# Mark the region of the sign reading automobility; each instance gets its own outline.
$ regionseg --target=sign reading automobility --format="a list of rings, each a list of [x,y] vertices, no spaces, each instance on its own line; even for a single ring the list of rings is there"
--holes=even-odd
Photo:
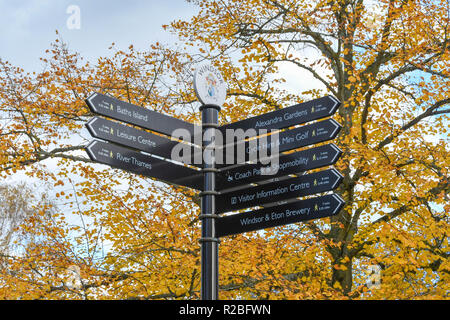
[[[315,219],[331,216],[337,214],[341,209],[345,203],[337,194],[332,194],[319,197],[311,198],[294,202],[244,213],[236,214],[219,218],[216,225],[217,236],[220,237],[279,226]]]
[[[161,113],[128,103],[100,93],[94,93],[85,101],[93,113],[118,120],[144,128],[171,136],[174,130],[179,129],[183,129],[188,130],[192,137],[194,136],[194,125],[176,118],[165,115]]]
[[[341,103],[331,95],[233,123],[218,127],[218,113],[225,101],[227,88],[225,81],[217,69],[208,64],[197,68],[194,77],[194,89],[197,97],[202,104],[202,127],[99,93],[93,94],[85,101],[93,113],[116,121],[95,117],[86,124],[91,135],[104,141],[93,140],[85,149],[92,161],[172,184],[200,190],[202,227],[201,234],[201,298],[207,300],[218,299],[218,237],[279,226],[338,214],[345,202],[337,195],[331,194],[300,200],[300,198],[334,190],[343,181],[343,176],[333,168],[306,174],[306,171],[334,164],[343,152],[333,144],[318,146],[280,156],[280,152],[285,152],[334,139],[342,128],[334,119],[328,119],[313,123],[309,122],[333,116]],[[254,211],[221,217],[217,214],[255,207]],[[201,169],[186,165],[199,164]]]
[[[341,182],[343,178],[341,174],[333,168],[326,170],[297,177],[262,185],[221,194],[216,197],[216,213],[220,213],[258,206],[261,206],[265,204],[277,202],[322,192],[330,191],[336,188]]]
[[[199,190],[203,190],[203,176],[201,172],[182,165],[178,165],[161,159],[155,158],[145,154],[115,145],[110,143],[93,140],[86,148],[89,157],[94,161],[108,165],[115,168],[121,169],[148,177],[156,178],[162,181]]]
[[[217,184],[219,192],[225,189],[258,182],[273,178],[284,176],[326,166],[333,165],[339,158],[342,152],[338,147],[333,144],[329,144],[280,156],[278,161],[272,166],[267,166],[260,163],[254,164],[247,164],[229,169],[222,169],[217,175]]]
[[[172,154],[172,150],[179,142],[141,130],[116,122],[102,118],[94,117],[86,125],[92,136],[104,140],[119,144],[128,147],[136,149],[150,153],[164,158],[171,159]],[[193,145],[185,146],[191,150],[190,154],[194,154],[196,152],[201,152],[201,148]],[[188,164],[192,164],[194,162],[190,160]],[[182,154],[179,159],[183,159]],[[184,150],[180,148],[181,151]]]

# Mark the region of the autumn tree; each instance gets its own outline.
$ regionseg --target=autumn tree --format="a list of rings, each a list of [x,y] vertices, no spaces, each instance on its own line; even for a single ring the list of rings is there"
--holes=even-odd
[[[227,100],[220,114],[222,125],[328,94],[338,98],[342,103],[335,118],[344,126],[336,142],[345,153],[335,167],[344,174],[344,182],[338,190],[347,203],[344,209],[335,217],[223,238],[220,247],[220,298],[278,299],[383,298],[448,298],[449,268],[448,260],[449,164],[448,126],[449,100],[449,4],[445,1],[287,1],[215,1],[197,0],[192,2],[200,11],[189,21],[175,21],[165,27],[179,35],[183,50],[172,50],[157,43],[145,51],[111,47],[111,57],[100,57],[97,62],[86,62],[59,38],[42,59],[46,67],[43,72],[31,74],[0,60],[0,158],[1,174],[5,176],[21,170],[54,186],[57,206],[49,220],[42,219],[43,206],[22,228],[36,234],[35,241],[27,244],[22,255],[10,260],[10,272],[1,274],[2,296],[6,298],[128,298],[163,299],[199,297],[199,195],[192,190],[162,183],[92,163],[83,150],[89,138],[82,126],[92,116],[83,101],[91,92],[99,92],[191,122],[199,121],[198,105],[192,86],[192,72],[199,61],[210,60],[221,70],[229,87]],[[367,272],[373,265],[381,267],[381,283],[376,287],[366,286]],[[297,76],[315,80],[300,91],[295,86]],[[76,285],[68,285],[67,270],[75,268],[79,279]]]

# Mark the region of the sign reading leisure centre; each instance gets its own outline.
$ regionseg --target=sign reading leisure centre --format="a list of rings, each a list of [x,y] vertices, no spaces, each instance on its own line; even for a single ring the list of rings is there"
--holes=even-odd
[[[119,144],[146,152],[165,158],[170,159],[172,150],[180,142],[168,139],[170,138],[157,135],[141,130],[116,122],[98,117],[93,117],[86,125],[86,126],[93,137]],[[200,147],[193,145],[188,147],[191,148],[191,154],[202,151]],[[194,163],[191,160],[189,164]]]

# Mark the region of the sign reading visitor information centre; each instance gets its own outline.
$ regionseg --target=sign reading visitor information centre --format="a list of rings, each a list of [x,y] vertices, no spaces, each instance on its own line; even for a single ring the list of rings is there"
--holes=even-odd
[[[197,69],[194,75],[194,87],[197,97],[201,103],[202,127],[96,92],[85,100],[91,111],[98,116],[92,118],[86,125],[94,140],[86,148],[89,157],[96,162],[175,185],[200,190],[201,212],[199,218],[202,222],[201,253],[201,299],[218,299],[218,245],[220,237],[337,215],[345,203],[338,194],[322,194],[336,189],[342,181],[342,176],[334,167],[312,173],[307,171],[333,165],[343,152],[333,143],[313,145],[335,139],[342,127],[333,119],[322,119],[333,116],[341,103],[331,95],[221,126],[218,123],[218,114],[226,98],[227,86],[219,71],[211,65],[203,65]],[[222,216],[221,214],[248,208],[254,208],[247,212]],[[180,130],[185,133],[182,138],[179,134]]]

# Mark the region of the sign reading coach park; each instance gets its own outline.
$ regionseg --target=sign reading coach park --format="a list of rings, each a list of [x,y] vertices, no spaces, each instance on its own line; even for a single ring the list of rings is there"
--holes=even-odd
[[[295,152],[290,154],[280,155],[278,160],[275,164],[268,166],[260,163],[252,164],[246,164],[236,167],[222,169],[218,174],[218,189],[221,190],[263,181],[269,178],[275,178],[293,174],[297,174],[306,171],[326,166],[333,165],[343,152],[333,143],[321,146]]]

